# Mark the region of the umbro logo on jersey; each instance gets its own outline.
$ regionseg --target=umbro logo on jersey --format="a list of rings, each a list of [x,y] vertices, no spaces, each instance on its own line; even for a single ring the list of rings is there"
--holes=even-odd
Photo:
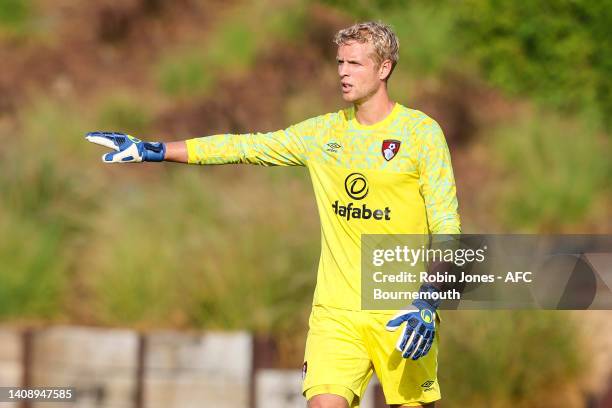
[[[333,153],[337,153],[338,151],[342,146],[339,144],[335,142],[330,142],[325,145],[326,149],[326,151]]]
[[[401,143],[400,141],[396,140],[384,140],[382,144],[382,147],[381,151],[383,156],[386,161],[390,161],[391,160],[395,157],[399,150]]]

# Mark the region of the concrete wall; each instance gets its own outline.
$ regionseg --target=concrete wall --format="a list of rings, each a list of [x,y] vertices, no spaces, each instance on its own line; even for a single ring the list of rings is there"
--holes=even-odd
[[[301,394],[301,369],[283,370],[273,368],[275,363],[266,362],[272,354],[269,343],[262,348],[247,332],[208,332],[204,333],[156,332],[145,335],[129,330],[58,326],[25,332],[8,327],[0,328],[0,386],[29,387],[69,386],[76,388],[76,402],[52,403],[53,407],[80,408],[160,408],[164,407],[196,408],[218,408],[233,407],[256,408],[295,408],[307,406]],[[593,394],[593,407],[607,407],[611,399],[610,372],[611,361],[601,362],[601,382]],[[379,408],[385,406],[377,380],[374,378],[361,404],[361,408]],[[609,347],[609,338],[598,347],[594,342],[591,349],[603,356],[600,349]],[[609,323],[609,312],[602,312],[588,317],[601,316],[600,324]],[[32,403],[18,408],[47,408],[49,403]],[[0,408],[17,408],[17,404],[0,402]],[[607,391],[610,395],[604,400]]]
[[[21,384],[23,377],[23,338],[20,332],[6,328],[0,328],[0,386],[4,386],[17,385]],[[14,408],[16,404],[12,403],[0,402],[0,408]]]
[[[23,387],[76,387],[76,402],[52,403],[55,408],[121,408],[212,407],[217,408],[232,407],[259,408],[251,402],[258,391],[254,390],[253,337],[247,332],[208,332],[204,333],[156,332],[143,335],[131,330],[110,329],[89,327],[57,326],[27,331],[0,327],[0,386]],[[294,386],[281,392],[292,394],[296,406],[306,406],[300,394],[301,377],[297,377],[291,373],[280,383]],[[49,406],[47,402],[33,402],[23,408],[44,408]],[[15,408],[17,404],[0,402],[0,408]]]
[[[249,403],[249,391],[252,367],[252,337],[246,333],[212,333],[193,335],[167,332],[147,335],[144,369],[144,406],[152,408],[181,407],[187,408],[208,406],[219,408],[247,407]]]
[[[107,408],[123,408],[133,407],[136,393],[137,361],[139,338],[138,333],[128,330],[70,327],[53,327],[35,332],[32,338],[30,375],[32,387],[57,386],[76,387],[77,401],[54,405],[55,407],[78,408],[94,407]],[[48,408],[48,403],[40,402],[31,405],[36,408]]]

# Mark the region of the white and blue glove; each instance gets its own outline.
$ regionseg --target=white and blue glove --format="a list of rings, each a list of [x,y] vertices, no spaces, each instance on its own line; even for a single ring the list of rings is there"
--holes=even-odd
[[[410,307],[401,311],[387,322],[386,327],[387,331],[396,331],[405,321],[406,323],[396,345],[396,349],[401,353],[403,358],[408,358],[415,360],[426,355],[429,351],[433,343],[435,335],[435,329],[436,311],[440,301],[434,301],[418,299],[414,301]],[[438,291],[430,285],[422,285],[420,292]]]
[[[86,138],[89,141],[115,150],[115,152],[107,153],[102,156],[103,163],[124,163],[150,161],[151,162],[159,162],[164,160],[166,149],[165,144],[160,142],[145,142],[127,134],[114,132],[91,132],[87,133]]]

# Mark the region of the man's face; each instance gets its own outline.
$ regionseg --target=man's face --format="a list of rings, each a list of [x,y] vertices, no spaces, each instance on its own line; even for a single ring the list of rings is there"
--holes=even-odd
[[[370,42],[360,43],[355,41],[351,41],[340,45],[337,52],[338,74],[340,75],[342,96],[345,101],[353,103],[358,103],[367,100],[371,95],[375,93],[384,82],[381,79],[380,66],[373,60],[374,50],[373,46]]]

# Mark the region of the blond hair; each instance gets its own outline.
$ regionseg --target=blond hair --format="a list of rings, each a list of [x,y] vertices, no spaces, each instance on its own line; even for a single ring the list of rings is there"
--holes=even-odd
[[[373,46],[375,51],[373,57],[375,61],[379,66],[384,60],[390,60],[392,64],[391,73],[399,59],[399,40],[395,34],[389,26],[381,22],[368,21],[368,22],[358,23],[337,32],[333,40],[335,44],[339,46],[347,43],[351,41],[356,41],[360,43],[370,42]]]

